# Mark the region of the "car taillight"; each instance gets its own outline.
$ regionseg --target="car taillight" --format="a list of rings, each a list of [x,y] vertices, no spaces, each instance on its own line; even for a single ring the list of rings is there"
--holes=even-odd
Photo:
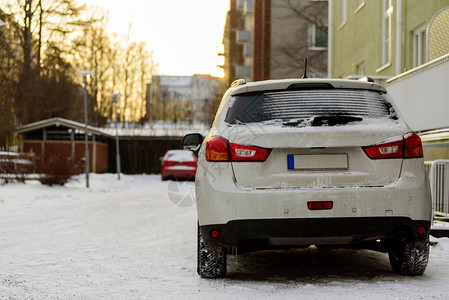
[[[402,158],[403,149],[403,138],[400,139],[400,140],[379,144],[373,146],[363,147],[363,149],[370,159],[379,159],[398,158]]]
[[[206,161],[217,161],[215,162],[223,161],[248,162],[261,161],[265,161],[270,153],[272,149],[261,148],[263,147],[250,146],[233,143],[229,143],[225,138],[221,137],[214,137],[207,141],[206,146]]]
[[[227,140],[221,137],[212,137],[211,139],[207,141],[206,148],[206,160],[209,161],[213,161],[218,162],[220,161],[225,162],[229,161],[229,145]]]
[[[177,163],[174,161],[165,161],[164,164],[167,168],[169,166],[173,166]]]
[[[185,161],[184,164],[191,167],[195,167],[197,164],[197,162],[195,161]]]
[[[419,158],[423,157],[423,151],[422,144],[421,140],[419,136],[413,133],[409,133],[404,136],[404,158]]]
[[[369,158],[374,159],[380,159],[403,158],[418,158],[423,157],[423,153],[421,140],[419,136],[413,133],[407,133],[404,137],[397,140],[387,142],[367,147],[363,147],[363,149]]]
[[[265,161],[270,153],[272,149],[261,148],[261,147],[241,145],[241,144],[230,143],[230,149],[231,153],[232,161],[238,161],[242,162],[247,161],[245,162],[254,161]]]

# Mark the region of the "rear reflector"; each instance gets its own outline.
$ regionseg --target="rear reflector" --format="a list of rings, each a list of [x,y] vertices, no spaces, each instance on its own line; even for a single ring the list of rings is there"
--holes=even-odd
[[[215,229],[210,232],[211,237],[215,239],[219,237],[219,231]]]
[[[422,226],[418,226],[417,230],[419,234],[423,234],[426,233],[427,229],[426,231],[426,227]]]
[[[169,167],[169,166],[173,166],[177,163],[174,161],[166,161],[162,164],[164,164],[164,166]]]
[[[243,145],[234,143],[229,143],[225,138],[221,137],[214,137],[207,141],[206,146],[206,161],[227,162],[231,161],[236,162],[248,162],[265,161],[269,155],[272,149],[267,149],[260,147]]]
[[[307,203],[309,211],[310,210],[329,210],[333,208],[333,202],[331,201],[310,201]]]
[[[400,137],[396,140],[390,141],[367,147],[363,147],[364,151],[370,159],[383,159],[406,158],[418,158],[423,157],[423,153],[421,140],[417,134],[411,133],[407,133],[404,137]]]

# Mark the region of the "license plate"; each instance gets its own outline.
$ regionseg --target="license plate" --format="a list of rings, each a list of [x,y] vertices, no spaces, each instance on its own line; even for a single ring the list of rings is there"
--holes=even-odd
[[[321,155],[287,155],[288,169],[291,170],[323,170],[348,169],[348,159],[347,154],[325,154]]]

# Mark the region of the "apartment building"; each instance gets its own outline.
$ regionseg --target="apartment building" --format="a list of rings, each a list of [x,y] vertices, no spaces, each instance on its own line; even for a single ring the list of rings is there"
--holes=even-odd
[[[449,12],[442,13],[449,4],[449,0],[433,0],[429,1],[417,0],[329,0],[329,41],[329,71],[330,77],[343,78],[366,75],[385,80],[426,63],[448,53],[449,47]]]
[[[255,81],[269,79],[295,78],[303,76],[305,58],[309,59],[308,72],[308,77],[325,77],[327,73],[327,20],[328,14],[327,1],[293,0],[231,0],[223,38],[225,63],[224,68],[227,82],[231,82],[237,78],[243,78],[249,81]]]
[[[160,120],[164,121],[198,123],[209,124],[212,114],[213,104],[220,93],[221,80],[210,75],[205,75],[200,74],[191,76],[152,76],[152,81],[147,88],[147,111],[149,122]]]

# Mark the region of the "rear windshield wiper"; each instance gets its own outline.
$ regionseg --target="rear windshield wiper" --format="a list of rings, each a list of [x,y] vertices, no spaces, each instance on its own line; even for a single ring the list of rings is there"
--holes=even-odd
[[[314,118],[311,125],[314,126],[321,126],[325,125],[329,126],[342,125],[352,122],[359,122],[363,120],[363,118],[359,117],[350,116],[342,115],[330,115],[326,116],[318,116]]]
[[[289,121],[286,121],[282,123],[282,126],[295,127],[296,127],[300,125],[305,122],[303,121],[305,120],[293,120]]]

